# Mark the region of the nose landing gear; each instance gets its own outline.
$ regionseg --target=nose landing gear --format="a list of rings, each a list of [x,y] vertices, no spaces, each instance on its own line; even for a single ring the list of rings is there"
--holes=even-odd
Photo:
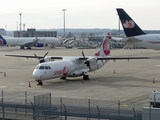
[[[43,84],[42,80],[37,80],[38,84],[36,85],[43,85]]]

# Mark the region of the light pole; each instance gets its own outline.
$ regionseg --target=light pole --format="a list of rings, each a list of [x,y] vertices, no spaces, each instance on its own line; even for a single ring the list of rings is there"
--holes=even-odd
[[[66,9],[62,9],[62,10],[64,13],[64,39],[65,37],[65,13]]]
[[[21,36],[21,17],[22,13],[19,13],[20,17],[20,38]]]
[[[18,22],[16,22],[17,32],[18,30]]]
[[[5,25],[5,35],[7,35],[7,25]]]
[[[118,15],[119,20],[118,19],[119,29],[119,37],[120,35],[120,19]],[[119,14],[115,14],[117,15]]]
[[[120,17],[119,19],[119,37],[120,35]]]

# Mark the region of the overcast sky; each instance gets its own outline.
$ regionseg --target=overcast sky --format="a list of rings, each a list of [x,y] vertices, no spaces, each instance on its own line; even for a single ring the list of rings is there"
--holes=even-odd
[[[5,28],[6,25],[8,30],[17,30],[17,21],[19,25],[20,19],[19,13],[22,12],[22,24],[25,24],[25,28],[48,29],[56,29],[63,28],[63,14],[62,9],[66,9],[65,16],[66,14],[66,28],[103,28],[118,29],[118,18],[116,8],[123,8],[143,30],[160,30],[160,0],[3,0],[3,3],[1,0],[0,15],[0,28]]]

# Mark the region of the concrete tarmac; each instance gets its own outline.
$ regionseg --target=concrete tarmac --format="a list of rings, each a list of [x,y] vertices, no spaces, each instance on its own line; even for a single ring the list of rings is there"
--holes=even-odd
[[[19,47],[0,47],[0,90],[3,90],[8,96],[6,99],[13,102],[17,101],[23,98],[21,94],[25,91],[32,94],[29,95],[28,98],[38,94],[48,93],[52,93],[52,97],[59,98],[61,97],[66,99],[71,98],[73,103],[75,99],[86,99],[98,100],[102,103],[101,101],[109,101],[105,104],[108,106],[116,106],[119,99],[122,107],[129,107],[140,108],[144,107],[149,106],[148,99],[149,101],[150,93],[154,90],[160,91],[160,51],[148,49],[141,49],[129,50],[119,49],[111,50],[111,56],[115,57],[119,56],[143,56],[152,57],[151,59],[141,60],[130,60],[128,63],[128,60],[122,60],[110,61],[103,67],[100,70],[90,73],[90,80],[81,82],[82,77],[67,78],[67,80],[62,80],[58,78],[44,81],[43,86],[36,85],[37,84],[32,76],[32,72],[38,63],[38,59],[30,59],[14,57],[8,57],[4,54],[13,54],[32,55],[35,53],[38,55],[44,55],[49,50],[49,56],[82,56],[82,50],[75,48],[71,49],[59,48],[52,49],[48,48],[42,48],[40,49],[34,48],[30,50],[20,50]],[[85,49],[83,50],[86,56],[89,56],[97,52],[100,49]],[[4,76],[4,72],[6,73],[6,77]],[[10,96],[14,93],[14,97]],[[155,82],[153,85],[153,78]],[[29,88],[29,81],[31,86]],[[115,74],[113,73],[115,69]],[[104,106],[104,104],[101,105]]]

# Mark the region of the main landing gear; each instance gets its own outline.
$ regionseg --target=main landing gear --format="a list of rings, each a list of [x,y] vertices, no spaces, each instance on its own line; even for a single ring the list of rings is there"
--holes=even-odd
[[[83,80],[89,80],[89,75],[85,75],[84,73],[83,78]]]
[[[31,47],[27,47],[27,49],[31,49]]]
[[[20,49],[25,49],[24,46],[21,46]]]
[[[42,80],[37,80],[38,84],[36,85],[43,85],[43,84]]]
[[[60,79],[66,80],[66,77],[61,77]]]

